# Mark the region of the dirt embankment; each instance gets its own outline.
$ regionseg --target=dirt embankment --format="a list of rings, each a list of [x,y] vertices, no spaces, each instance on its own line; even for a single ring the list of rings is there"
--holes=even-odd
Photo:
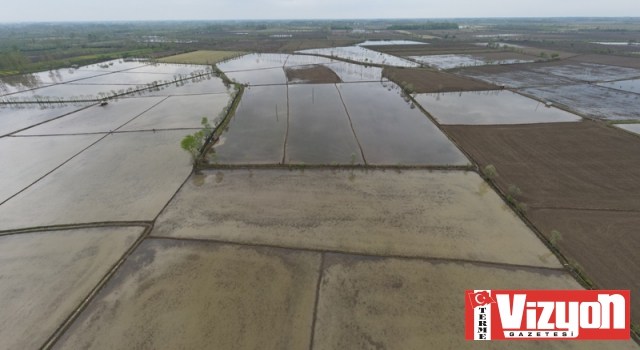
[[[442,126],[483,168],[490,164],[495,166],[499,174],[496,182],[505,193],[510,185],[515,185],[522,190],[521,201],[532,207],[550,207],[629,210],[640,210],[640,138],[597,122],[579,122],[526,125],[468,126]]]
[[[316,83],[320,84],[331,83],[338,83],[342,82],[339,76],[331,69],[321,65],[312,65],[308,66],[288,67],[284,69],[288,80],[291,83]]]
[[[537,209],[531,211],[528,216],[534,224],[545,235],[550,238],[552,229],[558,231],[563,239],[557,241],[557,245],[571,261],[577,262],[595,286],[602,289],[631,290],[631,294],[637,297],[640,293],[640,266],[637,253],[640,249],[640,213],[634,212],[616,212],[581,210],[569,210]],[[632,321],[640,324],[640,298],[636,297],[631,299],[631,309]]]
[[[398,84],[405,82],[413,85],[413,91],[417,93],[453,92],[464,91],[476,91],[495,90],[500,88],[495,85],[474,80],[460,76],[447,73],[423,69],[397,68],[386,67],[383,71],[383,76],[393,81]]]

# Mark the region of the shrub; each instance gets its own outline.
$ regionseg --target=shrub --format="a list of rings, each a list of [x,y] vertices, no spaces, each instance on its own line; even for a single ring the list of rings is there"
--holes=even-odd
[[[485,177],[490,180],[492,180],[499,177],[499,176],[495,167],[496,166],[490,165],[489,165],[485,168],[484,173]]]
[[[351,153],[350,157],[350,161],[351,165],[354,165],[356,161],[357,157],[355,153]]]
[[[552,230],[551,232],[551,236],[550,241],[553,246],[556,246],[557,242],[563,240],[562,234],[558,231],[556,230]]]
[[[522,194],[521,190],[514,185],[511,185],[508,189],[509,194],[513,197],[515,198],[520,196]]]

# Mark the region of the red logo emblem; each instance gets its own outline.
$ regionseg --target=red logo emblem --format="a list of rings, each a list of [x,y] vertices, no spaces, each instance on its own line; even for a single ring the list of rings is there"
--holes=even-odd
[[[470,340],[630,340],[630,291],[601,290],[541,291],[528,290],[524,291],[500,290],[467,290],[466,295],[466,330],[465,339]]]

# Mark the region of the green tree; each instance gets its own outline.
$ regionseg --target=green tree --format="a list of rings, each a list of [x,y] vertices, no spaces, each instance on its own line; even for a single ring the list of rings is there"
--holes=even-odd
[[[350,161],[351,165],[354,165],[356,161],[357,157],[355,153],[351,153],[350,157]]]

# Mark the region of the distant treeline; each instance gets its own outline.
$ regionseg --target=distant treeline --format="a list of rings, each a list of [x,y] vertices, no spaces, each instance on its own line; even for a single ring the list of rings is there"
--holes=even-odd
[[[413,24],[397,25],[393,25],[388,27],[389,30],[443,30],[458,29],[459,27],[458,23],[448,22],[439,22],[437,23]]]
[[[341,25],[331,25],[331,30],[353,30],[353,27]]]

